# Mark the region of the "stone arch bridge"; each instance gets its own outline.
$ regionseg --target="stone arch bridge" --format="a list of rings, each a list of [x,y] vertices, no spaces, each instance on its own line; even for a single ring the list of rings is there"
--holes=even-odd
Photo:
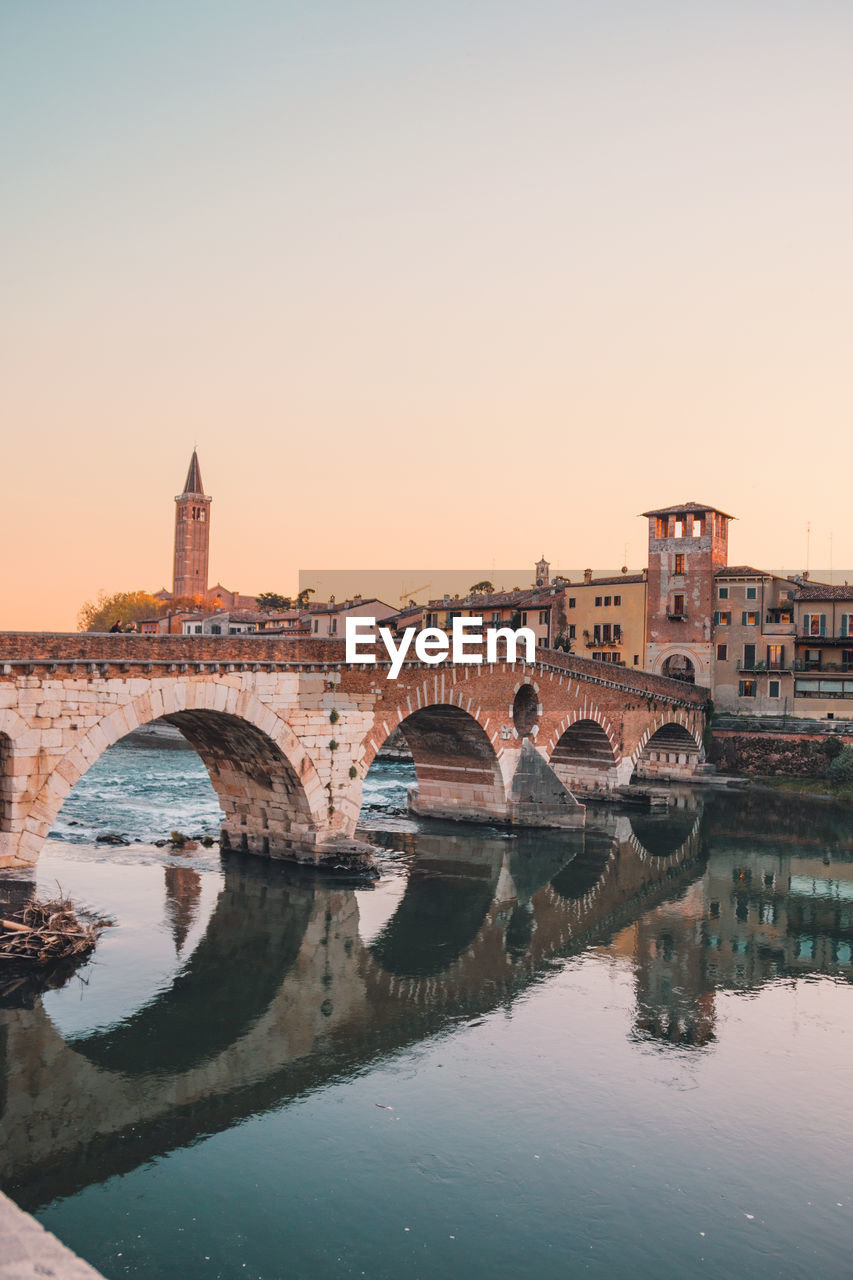
[[[582,826],[585,812],[572,790],[607,789],[629,782],[633,774],[689,777],[702,758],[707,692],[673,680],[541,649],[533,662],[433,666],[411,661],[390,681],[385,649],[376,649],[376,665],[346,664],[343,642],[250,636],[228,638],[81,634],[68,635],[0,633],[0,867],[32,864],[72,787],[105,750],[133,730],[160,719],[177,726],[206,763],[224,813],[223,847],[299,861],[339,863],[355,833],[365,773],[392,731],[400,728],[412,754],[418,779],[412,806],[425,815],[482,822],[561,827]]]

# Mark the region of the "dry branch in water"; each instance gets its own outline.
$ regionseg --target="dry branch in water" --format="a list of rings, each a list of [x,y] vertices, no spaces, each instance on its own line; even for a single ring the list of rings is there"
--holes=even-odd
[[[7,905],[0,902],[0,976],[9,961],[27,964],[46,965],[55,961],[80,958],[90,953],[95,946],[100,932],[109,922],[101,917],[84,920],[79,918],[70,899],[62,896],[50,901],[31,900],[19,911],[12,912],[4,909]]]

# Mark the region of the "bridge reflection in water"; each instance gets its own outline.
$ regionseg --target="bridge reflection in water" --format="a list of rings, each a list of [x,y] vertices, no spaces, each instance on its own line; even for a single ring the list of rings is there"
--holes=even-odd
[[[402,893],[330,885],[275,865],[225,858],[223,886],[200,939],[170,985],[137,1011],[110,1026],[63,1037],[38,999],[32,1009],[0,1009],[0,1184],[31,1209],[290,1101],[472,1016],[506,1005],[563,959],[595,947],[632,962],[637,998],[631,1036],[698,1050],[715,1038],[715,991],[756,987],[781,976],[818,973],[851,979],[853,853],[848,824],[825,815],[798,836],[764,804],[753,823],[747,799],[686,806],[665,818],[610,816],[583,832],[510,838],[486,831],[463,835],[437,826],[413,835],[370,833],[372,838],[410,855]],[[199,900],[193,874],[166,867],[166,912],[180,950]],[[388,916],[368,931],[359,908],[385,902]]]

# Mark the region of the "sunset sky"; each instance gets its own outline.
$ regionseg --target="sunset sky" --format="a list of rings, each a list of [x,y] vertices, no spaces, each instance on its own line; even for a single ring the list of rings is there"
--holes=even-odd
[[[811,522],[811,568],[853,566],[853,522],[850,518],[853,256],[853,8],[848,0],[669,0],[73,0],[0,4],[2,200],[2,436],[0,628],[73,630],[79,605],[102,590],[170,587],[174,506],[195,443],[212,506],[211,578],[246,593],[296,590],[299,567],[531,564],[543,550],[557,566],[645,564],[645,508],[696,499],[733,513],[731,562],[802,570]]]

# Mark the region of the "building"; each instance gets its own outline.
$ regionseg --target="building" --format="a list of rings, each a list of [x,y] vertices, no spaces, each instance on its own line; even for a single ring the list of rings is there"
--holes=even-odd
[[[573,653],[600,661],[641,668],[645,663],[646,625],[647,570],[632,575],[626,571],[616,576],[594,577],[591,570],[586,570],[581,583],[560,583],[565,618],[564,633]]]
[[[358,595],[353,598],[337,603],[333,599],[326,603],[320,603],[309,605],[308,616],[312,635],[321,638],[345,638],[345,617],[372,617],[380,624],[386,619],[396,616],[398,610],[376,598],[364,599]]]
[[[646,668],[654,673],[685,680],[710,687],[713,679],[712,618],[715,606],[715,574],[727,565],[729,515],[707,504],[688,502],[642,513],[649,521],[649,546],[646,636]]]
[[[259,615],[256,611],[250,612],[228,611],[217,611],[212,613],[200,613],[185,615],[182,620],[181,633],[185,635],[203,635],[210,636],[248,634],[256,632],[259,628]]]
[[[173,573],[173,587],[171,592],[164,588],[155,593],[155,598],[166,604],[176,601],[186,605],[191,603],[200,608],[208,607],[212,610],[250,611],[256,607],[255,597],[246,596],[225,587],[220,583],[208,587],[211,513],[212,498],[204,493],[197,451],[193,449],[183,492],[176,497]],[[181,633],[181,625],[176,625],[172,630]],[[171,629],[160,627],[160,631]]]
[[[208,584],[211,497],[205,496],[197,453],[194,448],[183,492],[176,497],[173,580],[172,595],[178,597],[206,597]]]
[[[792,594],[795,629],[794,677],[794,704],[797,715],[810,718],[846,719],[853,718],[853,588],[846,584],[839,586],[800,580]]]
[[[724,712],[776,715],[793,712],[793,672],[795,652],[795,630],[793,596],[797,589],[797,582],[748,566],[730,566],[716,571],[716,603],[713,618],[714,650],[712,690],[715,707]]]

